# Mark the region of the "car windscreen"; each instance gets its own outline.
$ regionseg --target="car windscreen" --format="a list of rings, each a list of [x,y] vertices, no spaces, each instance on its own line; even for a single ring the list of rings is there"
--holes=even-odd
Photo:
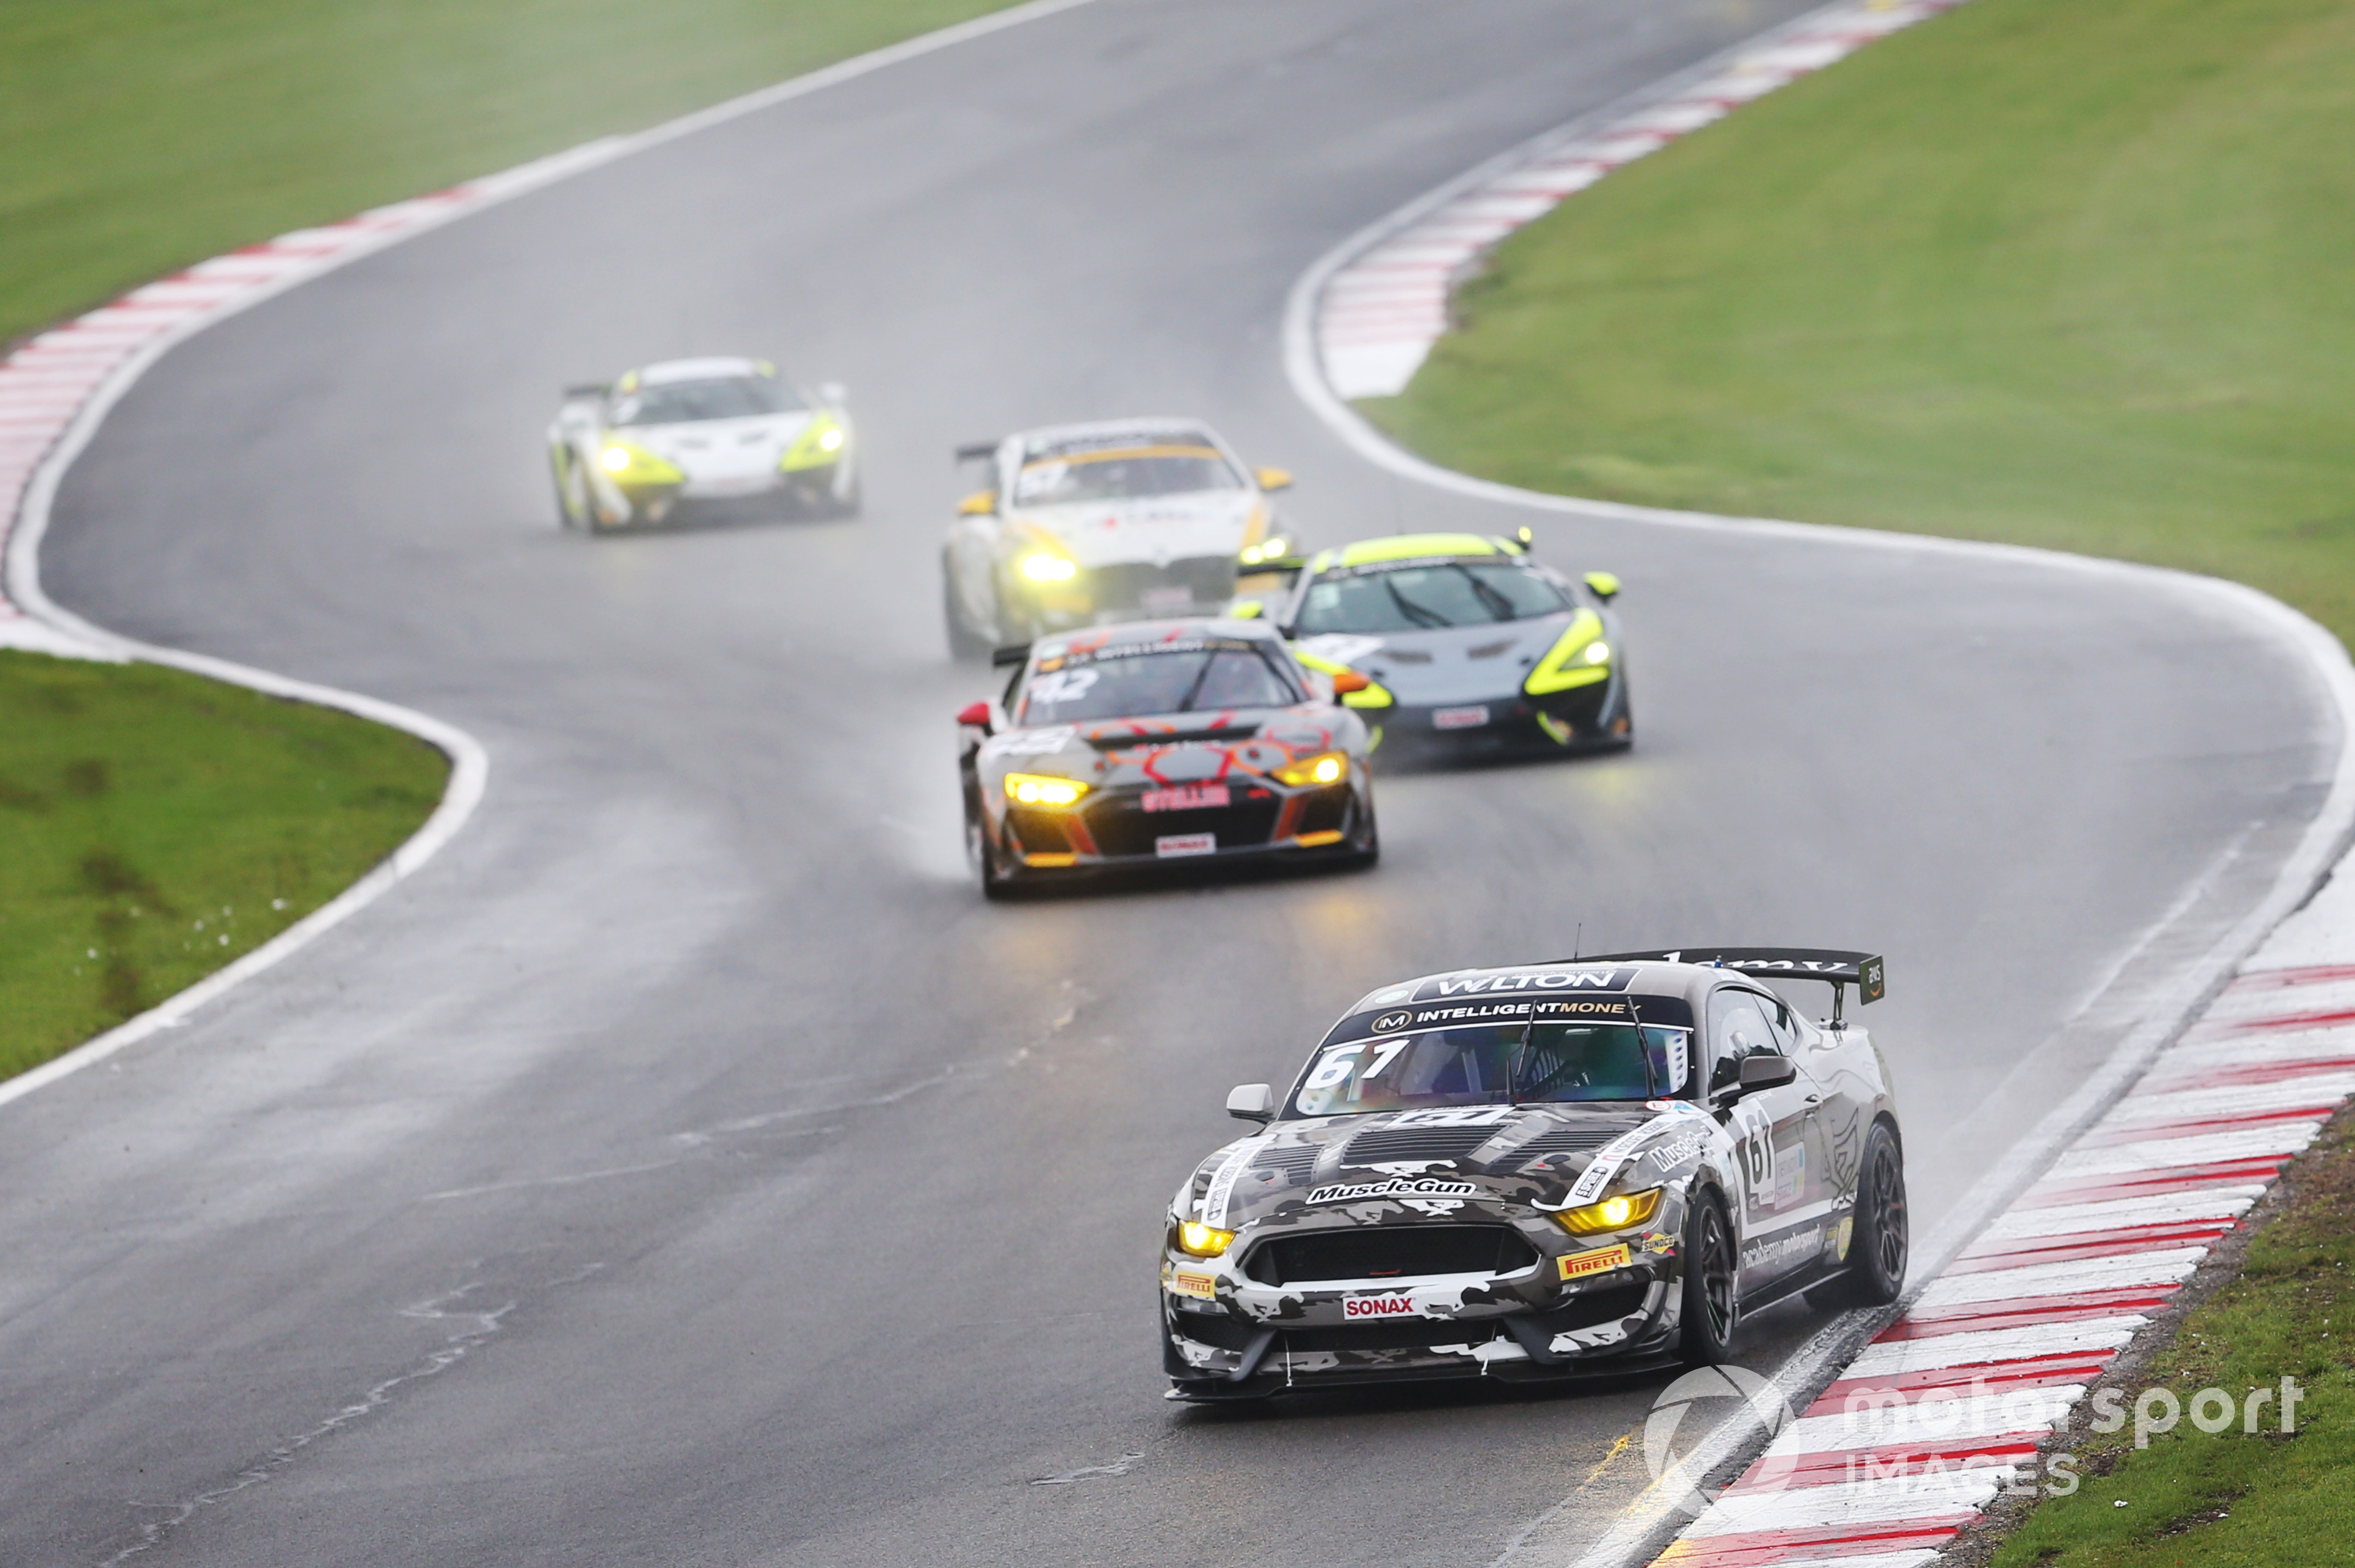
[[[1214,491],[1240,490],[1244,482],[1220,453],[1207,446],[1159,445],[1029,457],[1014,480],[1013,499],[1016,506],[1039,507]]]
[[[1316,578],[1309,586],[1295,624],[1301,635],[1337,633],[1374,635],[1506,622],[1553,613],[1568,606],[1559,588],[1538,571],[1513,561],[1476,560],[1424,562],[1384,570],[1359,570]]]
[[[1112,648],[1095,654],[1042,657],[1028,676],[1017,699],[1016,722],[1028,726],[1235,709],[1287,707],[1305,700],[1306,696],[1267,652],[1251,642],[1193,642]]]
[[[801,411],[806,406],[790,386],[773,378],[742,376],[645,385],[615,400],[612,422],[616,426],[660,425],[759,416]]]
[[[1284,1115],[1292,1118],[1470,1105],[1644,1100],[1665,1091],[1667,1054],[1682,1047],[1682,1030],[1626,1023],[1510,1023],[1445,1028],[1327,1045],[1305,1070]]]

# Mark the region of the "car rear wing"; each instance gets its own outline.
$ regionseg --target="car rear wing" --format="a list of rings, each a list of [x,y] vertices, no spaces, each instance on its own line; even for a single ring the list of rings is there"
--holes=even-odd
[[[996,647],[993,650],[991,661],[993,667],[1006,667],[1022,665],[1028,661],[1031,649],[1031,644],[1025,644]]]
[[[1673,950],[1581,956],[1580,963],[1674,963],[1718,966],[1759,978],[1820,980],[1834,987],[1833,1020],[1839,1020],[1847,986],[1856,986],[1861,1006],[1876,1001],[1885,996],[1885,961],[1881,955],[1851,951],[1792,948],[1719,948]]]
[[[568,401],[601,400],[608,395],[611,389],[610,383],[589,383],[567,386],[563,391],[563,399]]]
[[[958,464],[989,460],[994,458],[1001,443],[994,441],[959,444],[954,450],[954,461]]]

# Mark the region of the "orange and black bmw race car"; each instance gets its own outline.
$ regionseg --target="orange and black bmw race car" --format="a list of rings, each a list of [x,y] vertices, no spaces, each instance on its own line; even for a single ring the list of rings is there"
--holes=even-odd
[[[1018,887],[1124,868],[1268,859],[1372,864],[1379,853],[1365,723],[1336,697],[1363,688],[1363,677],[1324,677],[1303,668],[1271,627],[1248,621],[1190,619],[1133,623],[1059,635],[1000,656],[1017,669],[999,701],[973,703],[959,715],[967,843],[986,893],[996,898]]]

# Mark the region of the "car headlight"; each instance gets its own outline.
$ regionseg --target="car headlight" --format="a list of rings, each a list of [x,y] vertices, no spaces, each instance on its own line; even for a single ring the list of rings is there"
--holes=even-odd
[[[821,449],[829,453],[838,450],[843,445],[844,434],[839,427],[828,427],[818,435],[816,443]]]
[[[1012,773],[1006,776],[1005,788],[1009,800],[1022,805],[1053,806],[1070,806],[1078,803],[1092,787],[1088,783],[1063,777]]]
[[[1179,1222],[1177,1228],[1177,1243],[1179,1250],[1196,1257],[1211,1258],[1222,1255],[1232,1243],[1235,1232],[1212,1227],[1197,1221],[1188,1220]]]
[[[1302,786],[1332,784],[1343,779],[1348,772],[1349,760],[1345,752],[1329,752],[1298,761],[1275,770],[1274,776],[1286,785]]]
[[[1597,640],[1587,646],[1583,653],[1583,660],[1592,667],[1607,663],[1611,656],[1611,649],[1606,641]]]
[[[1244,565],[1254,565],[1281,559],[1284,555],[1288,541],[1280,536],[1271,538],[1259,544],[1245,548],[1241,553],[1240,560]]]
[[[640,446],[623,440],[609,440],[598,454],[598,464],[615,478],[636,485],[678,484],[683,478],[680,470],[666,461]]]
[[[1038,551],[1022,557],[1018,566],[1024,577],[1037,583],[1067,581],[1076,575],[1077,568],[1074,562],[1066,558],[1044,551]]]
[[[1555,1213],[1552,1217],[1564,1230],[1579,1236],[1616,1231],[1646,1222],[1658,1211],[1665,1189],[1657,1188],[1610,1198]]]

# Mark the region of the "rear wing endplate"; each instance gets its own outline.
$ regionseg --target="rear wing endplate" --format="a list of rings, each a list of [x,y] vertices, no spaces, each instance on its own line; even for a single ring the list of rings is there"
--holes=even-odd
[[[1885,960],[1881,955],[1851,951],[1792,948],[1686,949],[1581,956],[1580,963],[1678,963],[1722,967],[1762,979],[1817,979],[1834,986],[1834,1019],[1838,1020],[1847,986],[1857,987],[1860,1006],[1876,1001],[1885,996]]]

